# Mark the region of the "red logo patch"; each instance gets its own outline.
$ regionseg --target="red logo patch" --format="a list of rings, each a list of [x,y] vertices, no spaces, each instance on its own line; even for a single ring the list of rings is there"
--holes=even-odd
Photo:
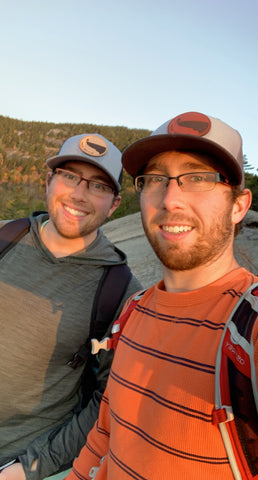
[[[167,128],[169,134],[176,134],[200,136],[206,135],[209,131],[211,127],[211,122],[209,118],[205,115],[197,112],[190,112],[179,115],[171,120]]]

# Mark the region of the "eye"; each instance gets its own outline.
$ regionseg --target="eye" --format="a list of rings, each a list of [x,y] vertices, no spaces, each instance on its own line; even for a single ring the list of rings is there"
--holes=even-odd
[[[138,177],[136,183],[136,187],[137,191],[142,192],[143,190],[146,191],[150,191],[154,190],[159,189],[159,186],[163,186],[167,184],[167,177],[165,176],[160,175],[156,174],[145,174],[143,175]]]
[[[62,171],[61,173],[63,177],[67,179],[68,180],[73,181],[77,179],[78,177],[77,175],[67,171]]]
[[[93,183],[94,188],[98,190],[102,190],[104,186],[102,184],[98,183]]]
[[[150,177],[150,181],[153,183],[160,183],[164,182],[164,177],[162,176],[156,175],[154,175]]]
[[[207,175],[205,174],[192,174],[189,178],[190,181],[194,183],[199,183],[207,181]]]
[[[160,185],[166,185],[167,181],[167,177],[162,175],[154,174],[147,174],[142,177],[143,186],[149,188],[155,188],[159,186]]]
[[[96,182],[91,182],[92,188],[97,191],[102,192],[107,192],[111,190],[112,189],[108,186],[104,184]]]

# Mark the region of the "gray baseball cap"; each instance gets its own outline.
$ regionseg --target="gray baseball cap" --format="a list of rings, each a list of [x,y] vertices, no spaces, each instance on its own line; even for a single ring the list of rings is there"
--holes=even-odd
[[[121,153],[117,147],[116,147],[109,141],[99,134],[81,134],[68,138],[63,144],[58,154],[46,160],[47,165],[53,170],[62,164],[67,161],[80,161],[94,165],[104,171],[111,179],[119,192],[121,188],[122,172]]]
[[[139,140],[134,143],[125,150],[122,156],[122,163],[126,171],[134,177],[139,173],[152,157],[160,153],[168,151],[189,151],[201,154],[212,155],[215,159],[217,164],[223,168],[232,184],[244,186],[244,179],[242,141],[239,132],[220,120],[203,114],[198,112],[185,112],[165,122],[153,132],[150,136]]]

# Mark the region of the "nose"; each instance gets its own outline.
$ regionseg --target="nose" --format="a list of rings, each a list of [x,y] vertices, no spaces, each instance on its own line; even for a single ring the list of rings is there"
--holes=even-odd
[[[178,184],[177,180],[175,179],[170,179],[169,183],[163,197],[163,206],[168,210],[170,210],[176,208],[183,208],[183,207],[185,203],[185,192],[182,191]]]
[[[74,188],[70,194],[71,198],[75,199],[78,201],[83,201],[87,195],[88,191],[88,187],[87,182],[82,179],[80,183],[74,187]]]

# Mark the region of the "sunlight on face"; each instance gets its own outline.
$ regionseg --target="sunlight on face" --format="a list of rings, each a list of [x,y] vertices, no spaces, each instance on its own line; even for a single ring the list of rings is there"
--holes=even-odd
[[[166,267],[173,270],[188,270],[207,263],[218,257],[221,253],[233,243],[234,227],[231,216],[232,212],[233,201],[230,187],[218,183],[213,190],[205,192],[184,192],[180,189],[175,180],[172,180],[162,198],[149,197],[141,194],[141,206],[143,226],[147,237],[157,256]],[[144,173],[158,173],[170,176],[175,176],[193,171],[214,171],[203,156],[180,152],[168,152],[156,156],[152,159]]]

